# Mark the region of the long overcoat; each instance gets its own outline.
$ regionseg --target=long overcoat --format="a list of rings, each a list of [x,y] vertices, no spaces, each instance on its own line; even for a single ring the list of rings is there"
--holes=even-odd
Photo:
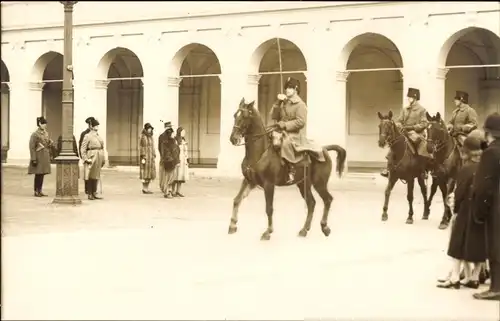
[[[164,169],[168,171],[172,171],[179,164],[179,160],[180,150],[175,139],[166,135],[166,133],[160,134],[159,142],[160,164]]]
[[[95,179],[100,179],[101,168],[105,165],[104,144],[104,140],[100,137],[96,131],[91,131],[87,134],[86,134],[83,140],[81,148],[81,155],[84,162],[84,180]],[[85,162],[89,159],[90,163]]]
[[[470,162],[463,166],[457,177],[457,186],[455,192],[455,202],[454,211],[457,215],[451,233],[448,250],[448,255],[456,259],[471,262],[484,262],[487,257],[486,230],[485,225],[474,220],[474,210],[472,198],[473,194],[473,190],[472,186],[476,171],[478,166],[478,162]]]
[[[156,154],[153,136],[143,131],[140,138],[139,149],[140,147],[140,156],[141,160],[140,167],[140,179],[145,180],[154,180],[156,177],[156,163],[155,165]],[[144,159],[146,163],[142,164],[142,159]]]
[[[33,132],[30,138],[29,146],[30,152],[30,161],[28,169],[28,174],[51,174],[51,150],[54,144],[54,143],[50,138],[47,131],[39,128],[34,132]],[[34,166],[32,165],[32,161],[36,161],[38,165]]]
[[[281,156],[289,162],[294,163],[300,162],[304,156],[304,151],[312,151],[316,153],[319,161],[324,161],[324,158],[321,146],[316,145],[312,141],[308,140],[306,135],[307,121],[307,106],[299,96],[297,95],[287,99],[283,103],[279,101],[275,102],[271,110],[271,118],[277,121],[283,121],[285,124],[285,130],[286,134],[283,141],[281,149]]]
[[[189,170],[188,157],[189,159],[188,150],[188,144],[184,138],[183,138],[180,143],[178,143],[180,149],[179,158],[179,166],[177,170],[177,177],[175,180],[179,182],[184,182],[188,181],[189,177]]]
[[[500,193],[499,189],[500,179],[500,140],[496,139],[483,151],[476,174],[474,182],[474,193],[473,197],[475,210],[475,219],[486,224],[488,249],[488,260],[497,262],[500,265]]]
[[[403,108],[395,122],[399,127],[413,126],[414,130],[408,131],[408,138],[414,142],[421,140],[426,134],[426,129],[428,126],[428,121],[426,115],[426,110],[418,101],[414,105]]]
[[[459,139],[460,143],[464,143],[463,142],[467,136],[463,134],[469,134],[473,129],[478,127],[478,116],[476,112],[473,108],[466,104],[462,104],[461,106],[456,108],[453,112],[448,124],[452,126],[453,129],[456,133],[457,138]]]

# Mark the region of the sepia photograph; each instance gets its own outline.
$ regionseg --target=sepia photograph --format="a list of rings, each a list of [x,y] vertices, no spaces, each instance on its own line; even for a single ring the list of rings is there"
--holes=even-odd
[[[464,320],[498,321],[500,317],[500,3],[495,1],[454,2],[385,1],[1,1],[1,320]]]

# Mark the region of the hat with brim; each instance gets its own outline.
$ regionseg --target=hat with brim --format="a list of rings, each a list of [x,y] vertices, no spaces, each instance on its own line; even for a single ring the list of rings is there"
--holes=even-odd
[[[144,129],[148,130],[146,129],[152,129],[153,131],[154,127],[149,123],[147,123],[144,125]]]
[[[500,114],[498,113],[493,113],[488,116],[485,121],[484,126],[484,131],[489,133],[493,136],[497,138],[500,138]]]
[[[94,118],[93,117],[90,121],[90,125],[93,127],[98,126],[100,123]]]
[[[90,125],[92,120],[96,118],[92,117],[89,117],[85,120],[85,124],[86,123]]]

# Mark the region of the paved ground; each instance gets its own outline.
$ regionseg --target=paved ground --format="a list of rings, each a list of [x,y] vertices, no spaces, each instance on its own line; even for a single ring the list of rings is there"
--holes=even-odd
[[[275,196],[275,232],[268,243],[258,240],[266,225],[262,192],[255,191],[242,206],[238,234],[226,235],[233,198],[240,182],[233,179],[195,178],[185,186],[186,199],[165,200],[159,194],[141,195],[136,173],[107,171],[103,176],[104,201],[85,202],[80,207],[63,207],[50,204],[51,198],[36,199],[31,196],[32,177],[25,175],[23,169],[8,168],[3,170],[2,253],[3,319],[308,319],[331,318],[402,320],[498,320],[498,303],[472,300],[472,290],[444,290],[435,288],[435,280],[446,268],[445,246],[448,232],[436,229],[442,209],[441,201],[435,203],[429,222],[420,220],[422,208],[420,197],[416,198],[417,219],[413,226],[405,225],[407,207],[402,185],[395,190],[388,223],[380,222],[383,187],[368,180],[349,177],[331,184],[335,199],[330,218],[332,236],[325,238],[318,227],[322,204],[318,202],[313,228],[306,240],[296,236],[304,220],[305,208],[295,187],[280,189]],[[48,176],[46,192],[54,194],[54,178]]]

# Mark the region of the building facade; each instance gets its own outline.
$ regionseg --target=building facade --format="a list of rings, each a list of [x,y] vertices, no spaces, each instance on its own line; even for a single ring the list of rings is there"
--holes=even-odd
[[[138,139],[144,122],[152,122],[158,136],[163,127],[161,121],[171,121],[187,130],[191,162],[195,165],[215,167],[227,173],[238,171],[245,148],[232,146],[229,141],[235,111],[242,96],[248,101],[255,100],[267,123],[269,109],[289,75],[301,81],[301,95],[308,105],[308,136],[322,144],[339,144],[347,149],[349,166],[370,166],[384,162],[385,151],[377,147],[378,127],[377,112],[387,113],[390,109],[397,114],[406,102],[405,95],[408,87],[420,88],[422,105],[432,114],[437,112],[449,116],[454,107],[453,99],[456,89],[470,92],[470,104],[477,110],[482,121],[489,112],[500,111],[500,4],[493,2],[254,2],[251,6],[246,2],[151,2],[146,5],[140,2],[81,2],[76,4],[74,15],[74,55],[73,59],[75,100],[74,121],[75,137],[86,127],[85,119],[92,115],[100,121],[100,135],[104,136],[109,162],[116,165],[136,165],[138,161]],[[37,116],[44,115],[48,120],[48,129],[54,140],[61,132],[61,110],[63,34],[63,8],[59,2],[20,2],[2,2],[2,94],[1,101],[2,149],[7,151],[7,162],[25,162],[29,157],[27,146]]]

